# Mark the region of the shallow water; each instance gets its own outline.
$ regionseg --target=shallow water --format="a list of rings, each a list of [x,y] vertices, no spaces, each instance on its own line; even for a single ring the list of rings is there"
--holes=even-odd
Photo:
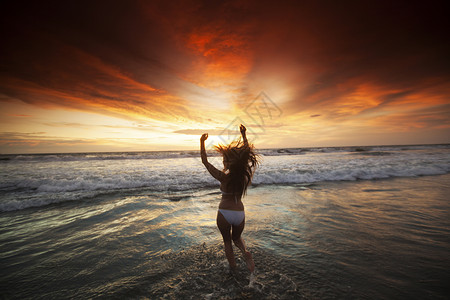
[[[215,222],[216,211],[220,195],[216,187],[185,191],[124,190],[75,201],[63,202],[39,207],[0,213],[0,255],[2,266],[0,273],[2,297],[8,299],[90,298],[209,299],[236,298],[241,299],[319,299],[342,298],[365,299],[445,299],[449,293],[448,282],[450,266],[450,175],[356,181],[258,185],[250,189],[246,198],[246,228],[243,236],[255,259],[256,273],[251,278],[239,253],[238,272],[230,275]]]

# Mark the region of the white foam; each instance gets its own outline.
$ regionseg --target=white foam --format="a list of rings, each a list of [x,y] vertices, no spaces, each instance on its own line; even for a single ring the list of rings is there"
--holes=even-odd
[[[255,272],[253,272],[250,274],[249,281],[249,285],[247,285],[251,288],[253,288],[255,284],[256,280],[256,277]]]
[[[107,155],[120,157],[133,156],[133,159],[99,159],[95,160],[85,159],[55,161],[55,155],[43,156],[42,161],[28,160],[2,161],[0,191],[0,211],[7,211],[90,197],[100,194],[132,189],[144,189],[164,193],[193,190],[211,186],[218,186],[218,182],[209,175],[198,157],[194,158],[185,157],[181,158],[149,159],[144,152],[145,158],[138,159],[140,154],[122,154]],[[450,173],[450,149],[444,147],[396,151],[388,147],[391,155],[366,155],[362,152],[331,152],[296,154],[289,153],[281,155],[277,150],[277,155],[265,155],[252,181],[256,184],[284,184],[311,183],[323,181],[366,180],[394,177],[433,175]],[[212,157],[211,161],[220,169],[221,159]],[[84,157],[78,153],[77,155],[65,155],[71,157]],[[168,155],[173,152],[163,152]]]

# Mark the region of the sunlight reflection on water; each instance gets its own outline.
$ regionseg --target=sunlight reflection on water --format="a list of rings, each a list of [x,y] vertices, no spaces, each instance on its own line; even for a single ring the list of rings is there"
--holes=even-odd
[[[260,290],[277,294],[284,291],[272,285],[285,279],[287,287],[298,286],[302,294],[315,298],[345,297],[378,299],[399,295],[406,298],[421,295],[443,295],[445,277],[449,267],[450,225],[448,196],[450,189],[446,184],[449,175],[423,178],[399,178],[392,180],[320,183],[305,185],[276,185],[254,186],[244,200],[246,208],[246,226],[243,236],[250,250],[254,252],[256,267],[262,272],[255,279]],[[38,279],[33,275],[42,272],[41,282],[53,282],[41,291],[50,293],[58,283],[67,288],[76,277],[83,289],[79,295],[88,299],[96,293],[102,294],[106,279],[113,291],[124,289],[123,279],[142,285],[142,296],[152,295],[148,277],[158,288],[158,293],[169,293],[162,281],[166,278],[175,285],[193,277],[189,270],[196,270],[207,287],[209,277],[220,280],[204,270],[223,271],[224,256],[220,245],[221,238],[215,223],[220,194],[216,190],[204,189],[165,195],[146,191],[132,195],[121,194],[98,197],[97,201],[71,202],[46,208],[2,214],[1,253],[6,270],[2,277],[14,287],[14,281],[34,283],[21,291],[22,295],[31,295]],[[177,274],[171,262],[175,262],[187,273]],[[206,242],[205,248],[194,248]],[[184,290],[182,295],[189,295],[189,290]],[[223,284],[232,284],[224,279]],[[203,259],[210,256],[212,261]],[[161,261],[166,256],[172,258]],[[191,263],[201,263],[194,267]]]

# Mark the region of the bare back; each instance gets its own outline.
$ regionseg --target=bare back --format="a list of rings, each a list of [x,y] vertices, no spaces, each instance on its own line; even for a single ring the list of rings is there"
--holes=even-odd
[[[229,179],[228,174],[224,174],[221,181],[220,189],[222,192],[222,198],[220,203],[219,206],[220,209],[224,209],[240,211],[244,210],[244,206],[241,200],[242,199],[242,195],[235,194],[231,191],[226,190],[227,183]]]

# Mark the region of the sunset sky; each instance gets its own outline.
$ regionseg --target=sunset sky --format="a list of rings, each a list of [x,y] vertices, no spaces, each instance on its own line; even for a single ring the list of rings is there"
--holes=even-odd
[[[211,142],[218,142],[229,127],[235,131],[240,122],[249,127],[249,135],[258,148],[450,143],[450,64],[449,11],[445,1],[144,1],[125,1],[3,1],[0,5],[0,153],[43,153],[99,151],[185,150],[198,148],[200,135],[208,131]]]

